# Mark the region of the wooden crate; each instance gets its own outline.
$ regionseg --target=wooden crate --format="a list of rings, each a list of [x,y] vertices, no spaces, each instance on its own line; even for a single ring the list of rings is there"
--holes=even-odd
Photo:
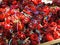
[[[55,40],[44,43],[38,45],[52,45],[56,43],[60,43],[60,39],[57,39]]]

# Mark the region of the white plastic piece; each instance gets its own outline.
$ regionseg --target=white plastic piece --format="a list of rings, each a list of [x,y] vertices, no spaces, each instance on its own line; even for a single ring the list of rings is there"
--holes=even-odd
[[[43,0],[40,2],[44,2],[46,4],[50,3],[51,5],[53,1],[51,0]]]
[[[0,37],[2,34],[3,33],[0,33]]]

